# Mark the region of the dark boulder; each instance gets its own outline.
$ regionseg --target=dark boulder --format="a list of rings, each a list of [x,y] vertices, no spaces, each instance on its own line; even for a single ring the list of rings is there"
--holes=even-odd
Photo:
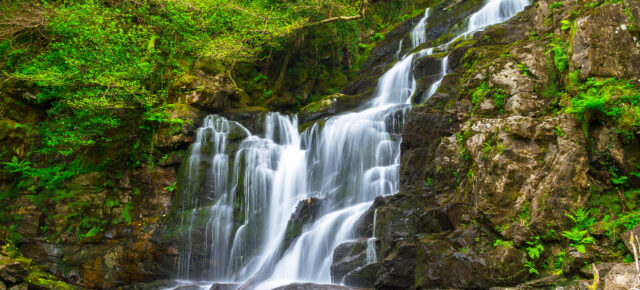
[[[361,240],[349,241],[339,245],[334,251],[332,264],[330,270],[331,272],[332,282],[337,283],[341,283],[345,275],[351,271],[366,264],[366,259],[367,243],[366,239],[359,239]]]
[[[26,269],[22,265],[16,261],[8,257],[0,255],[0,281],[4,282],[7,284],[15,284],[23,281],[27,277],[28,273]]]

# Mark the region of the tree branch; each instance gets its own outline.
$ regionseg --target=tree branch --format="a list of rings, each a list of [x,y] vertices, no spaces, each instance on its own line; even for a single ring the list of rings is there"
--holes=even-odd
[[[323,20],[307,24],[303,27],[311,27],[321,25],[328,23],[339,21],[348,21],[360,19],[364,19],[366,14],[366,8],[368,4],[368,0],[362,0],[360,7],[359,13],[358,15],[350,16],[341,16],[328,18]]]

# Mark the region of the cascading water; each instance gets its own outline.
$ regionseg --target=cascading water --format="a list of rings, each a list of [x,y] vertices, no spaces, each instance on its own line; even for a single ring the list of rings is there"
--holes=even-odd
[[[366,263],[369,264],[377,262],[377,254],[375,249],[376,233],[375,226],[376,228],[377,216],[377,209],[375,209],[374,212],[373,220],[373,224],[372,237],[368,239],[367,240],[366,259]]]
[[[427,8],[424,14],[424,16],[413,29],[411,32],[411,36],[413,48],[415,48],[427,41],[426,35],[426,31],[425,29],[429,15],[430,11],[430,8]]]
[[[267,289],[293,282],[331,283],[330,268],[334,249],[343,242],[356,238],[355,225],[377,196],[394,194],[398,192],[401,132],[405,114],[410,108],[411,99],[416,91],[416,81],[412,73],[414,60],[432,54],[434,50],[445,51],[455,40],[511,18],[529,4],[527,0],[489,0],[483,8],[470,17],[467,29],[448,43],[436,48],[428,48],[399,57],[399,61],[379,79],[375,96],[361,112],[347,113],[330,118],[322,125],[316,124],[299,134],[297,118],[270,112],[266,117],[264,137],[250,135],[240,143],[233,159],[233,170],[229,170],[230,159],[227,145],[230,123],[221,117],[208,116],[192,147],[184,193],[188,193],[182,216],[191,217],[182,221],[188,231],[185,243],[192,243],[194,224],[204,206],[209,218],[205,228],[204,251],[210,259],[200,262],[206,270],[204,274],[193,275],[192,245],[187,245],[181,252],[178,273],[179,278],[248,282],[251,289]],[[314,221],[304,226],[300,235],[283,249],[282,244],[287,237],[287,223],[298,203],[311,197],[318,198],[322,205]],[[412,51],[427,41],[426,30],[430,9],[426,9],[424,16],[411,31]],[[426,92],[427,98],[434,94],[448,70],[448,55],[442,59],[440,78]],[[201,172],[204,143],[212,143],[215,148],[209,153],[210,171]],[[375,235],[368,241],[367,262],[375,262]],[[210,207],[198,199],[202,191],[211,198]],[[212,181],[203,183],[203,176],[208,176]]]

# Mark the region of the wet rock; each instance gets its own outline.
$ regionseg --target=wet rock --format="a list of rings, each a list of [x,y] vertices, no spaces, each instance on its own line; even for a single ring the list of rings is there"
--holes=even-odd
[[[45,217],[43,213],[34,209],[29,210],[24,210],[22,216],[19,226],[17,230],[24,238],[28,239],[32,239],[40,235],[41,231],[40,226],[44,220]]]
[[[345,275],[353,270],[366,264],[366,257],[367,243],[365,239],[360,239],[362,240],[351,241],[341,244],[334,250],[333,259],[330,270],[333,283],[341,283]]]
[[[596,269],[600,278],[600,280],[601,286],[604,282],[605,278],[609,272],[617,263],[597,263],[599,264],[595,264]],[[594,277],[593,264],[589,264],[591,265],[586,265],[581,268],[580,270],[580,274],[584,277],[591,279]]]
[[[292,243],[302,232],[302,227],[307,224],[312,222],[318,217],[322,204],[321,200],[314,198],[310,198],[299,202],[287,225],[285,232],[285,238],[282,247],[287,250]]]
[[[375,284],[375,288],[390,289],[408,289],[413,285],[416,262],[416,246],[411,243],[403,242],[397,246],[393,253],[386,257],[381,263],[381,268]]]
[[[595,258],[595,254],[593,250],[589,247],[587,247],[586,253],[582,253],[575,250],[576,249],[571,249],[567,254],[565,258],[565,263],[563,268],[563,272],[567,274],[571,274],[576,273],[586,264],[590,262]]]
[[[360,95],[352,96],[339,93],[323,97],[317,101],[309,104],[301,109],[299,113],[300,123],[304,124],[324,117],[331,116],[336,114],[356,107],[364,102],[366,100]]]
[[[260,107],[243,107],[245,108],[236,109],[227,111],[221,114],[223,116],[229,120],[237,122],[243,126],[253,134],[263,134],[265,130],[264,126],[265,122],[264,123],[268,111],[266,108]]]
[[[8,290],[27,290],[29,289],[29,285],[26,283],[22,283],[15,285],[8,288]]]
[[[294,283],[287,285],[279,287],[272,289],[273,290],[356,290],[359,288],[354,288],[350,287],[335,285],[328,285],[308,283]]]
[[[423,240],[418,243],[416,257],[416,277],[415,282],[417,288],[424,288],[428,289],[433,288],[449,287],[458,288],[483,288],[487,286],[486,277],[488,271],[484,269],[486,262],[483,258],[474,256],[471,252],[464,253],[455,249],[450,243],[442,240]]]
[[[629,30],[632,24],[624,13],[623,3],[598,6],[593,14],[576,19],[576,32],[572,44],[573,55],[571,57],[573,67],[580,70],[582,77],[605,77],[616,76],[622,79],[640,79],[640,71],[636,68],[640,67],[640,45],[637,41],[637,37],[632,34]]]
[[[375,282],[379,271],[381,267],[381,263],[372,263],[357,268],[346,274],[344,277],[343,283],[346,285],[355,287],[372,288],[375,286]]]
[[[524,252],[511,247],[507,248],[503,247],[497,247],[496,249],[483,253],[482,255],[487,262],[486,270],[488,275],[487,280],[489,285],[513,285],[522,281],[528,278],[529,274],[524,265],[527,260],[527,256]]]
[[[236,290],[240,285],[241,284],[235,283],[215,283],[208,289],[211,290]]]
[[[179,282],[171,280],[158,280],[148,283],[141,283],[120,287],[124,290],[146,290],[167,289],[172,289],[179,286],[180,284]]]
[[[607,274],[605,278],[604,285],[604,290],[621,290],[628,289],[639,286],[634,284],[639,274],[634,263],[626,264],[621,263],[614,265],[611,269]]]
[[[555,286],[564,281],[564,277],[561,275],[550,275],[552,276],[548,276],[537,279],[532,280],[517,286],[518,289],[522,288],[523,289],[529,289],[531,288],[536,289],[540,289]]]
[[[8,284],[14,284],[23,281],[27,277],[28,273],[26,269],[22,265],[16,261],[8,257],[0,255],[0,280]]]
[[[174,289],[175,290],[200,290],[201,288],[200,286],[196,285],[189,285],[185,286],[181,286]]]

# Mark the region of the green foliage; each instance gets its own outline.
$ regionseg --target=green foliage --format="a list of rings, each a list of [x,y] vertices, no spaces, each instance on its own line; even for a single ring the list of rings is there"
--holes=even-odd
[[[553,60],[555,65],[558,72],[563,73],[569,66],[569,62],[568,57],[566,52],[566,48],[568,44],[561,41],[560,39],[554,38],[552,42],[548,45],[552,48],[546,52],[546,54],[553,53]]]
[[[123,209],[121,216],[121,220],[125,223],[131,223],[132,219],[131,212],[130,212],[133,207],[133,205],[131,202],[127,202],[129,203],[126,203]]]
[[[554,9],[559,8],[564,6],[562,2],[560,1],[559,1],[552,3],[549,7],[550,11],[552,12]]]
[[[45,267],[39,266],[30,259],[23,256],[20,250],[11,241],[1,247],[1,253],[21,264],[22,267],[27,270],[27,276],[25,280],[30,286],[28,287],[34,287],[44,289],[54,289],[67,290],[78,289],[78,287],[73,286],[60,280],[52,274],[47,272]]]
[[[433,186],[434,185],[433,180],[432,178],[428,177],[427,177],[425,181],[427,182],[425,183],[429,186]]]
[[[120,204],[119,200],[115,199],[107,199],[106,202],[105,202],[108,208],[113,208],[119,206]]]
[[[541,244],[540,237],[536,237],[531,241],[526,242],[527,246],[525,248],[530,258],[535,260],[539,258],[540,256],[544,251],[544,246]]]
[[[575,114],[583,123],[583,129],[585,133],[589,122],[593,120],[602,119],[612,119],[615,123],[617,132],[626,140],[631,139],[640,128],[640,91],[627,81],[620,80],[613,78],[602,80],[596,80],[592,78],[587,80],[584,84],[578,84],[577,88],[579,92],[577,96],[571,100],[571,105],[567,108],[567,112]]]
[[[595,218],[591,217],[590,218],[591,210],[592,209],[588,209],[581,207],[572,212],[572,214],[565,214],[575,225],[578,229],[583,230],[587,230],[591,228],[591,227],[595,222]]]
[[[504,106],[506,97],[506,92],[505,94],[504,90],[498,88],[494,90],[493,99],[497,109],[501,111]]]
[[[511,241],[504,241],[500,239],[497,239],[492,246],[497,247],[501,246],[499,247],[509,248],[513,248],[513,242]]]
[[[574,247],[578,251],[582,253],[586,253],[586,244],[595,244],[595,240],[588,232],[595,222],[595,218],[590,217],[591,213],[591,209],[582,208],[578,208],[570,214],[565,214],[574,224],[570,231],[563,231],[562,235],[570,241],[570,246]]]
[[[530,70],[523,64],[517,64],[518,67],[521,73],[525,76],[529,76],[530,72]]]
[[[586,253],[586,244],[595,244],[595,239],[589,235],[587,230],[579,230],[576,226],[569,231],[563,231],[561,235],[568,239],[569,239],[571,243],[570,246],[574,247],[578,251],[582,253]]]
[[[565,135],[564,131],[559,126],[555,126],[554,131],[555,136],[560,137],[564,137]]]
[[[556,258],[553,262],[553,267],[557,270],[559,270],[559,273],[556,274],[561,274],[562,272],[562,268],[563,268],[566,255],[566,251],[562,251],[557,254]]]
[[[17,156],[13,156],[11,160],[11,162],[5,162],[3,163],[4,167],[5,170],[9,172],[14,174],[25,175],[30,173],[31,171],[31,164],[28,160],[24,160],[20,161],[18,160]]]
[[[164,188],[164,190],[165,190],[169,192],[174,192],[176,190],[177,186],[177,181],[175,182],[171,185]]]
[[[490,92],[492,90],[488,86],[486,82],[482,82],[475,90],[472,94],[472,104],[474,104],[474,108],[475,110],[486,97]]]
[[[373,41],[379,41],[384,39],[384,35],[380,33],[375,33],[374,35],[369,38]]]
[[[531,274],[538,275],[539,273],[539,272],[536,268],[534,263],[530,261],[526,261],[524,265],[528,270],[529,273]]]
[[[476,87],[472,93],[472,103],[474,106],[473,111],[477,110],[482,102],[491,95],[496,108],[498,111],[498,113],[501,113],[505,103],[506,95],[505,91],[499,88],[491,87],[485,82],[483,82],[477,87]]]

